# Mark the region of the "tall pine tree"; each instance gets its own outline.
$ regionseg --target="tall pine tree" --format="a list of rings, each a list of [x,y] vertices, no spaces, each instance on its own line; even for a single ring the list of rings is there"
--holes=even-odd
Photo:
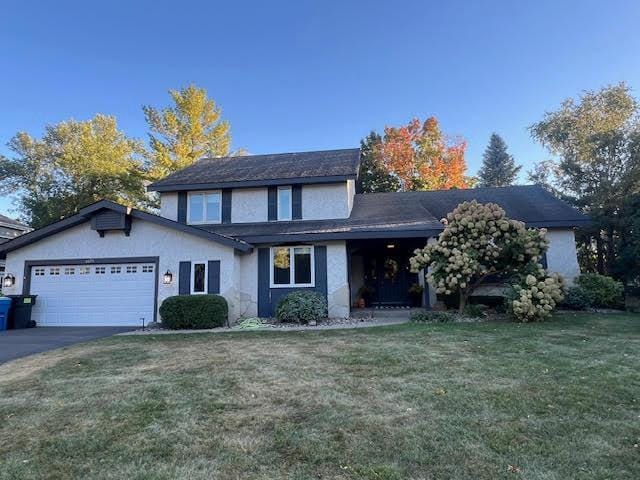
[[[483,164],[479,172],[479,186],[484,187],[494,187],[507,186],[513,184],[521,167],[515,164],[514,157],[507,152],[507,146],[504,140],[496,133],[492,133],[489,143],[483,155]]]

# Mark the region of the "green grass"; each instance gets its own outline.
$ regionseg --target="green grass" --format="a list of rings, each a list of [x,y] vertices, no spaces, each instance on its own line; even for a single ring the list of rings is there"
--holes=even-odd
[[[0,479],[176,479],[367,479],[612,479],[640,479],[640,315],[562,315],[545,324],[463,324],[407,325],[350,331],[279,332],[244,332],[221,335],[187,335],[116,337],[30,357],[0,366]]]

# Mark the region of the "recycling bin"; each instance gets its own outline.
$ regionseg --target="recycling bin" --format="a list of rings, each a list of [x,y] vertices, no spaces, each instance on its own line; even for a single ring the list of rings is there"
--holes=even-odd
[[[20,329],[34,327],[36,323],[31,320],[32,308],[36,301],[37,295],[10,295],[9,297],[13,300],[11,314],[9,317],[9,328]]]
[[[11,308],[12,303],[12,299],[7,297],[0,297],[0,331],[7,330],[8,328],[8,324],[9,312]]]

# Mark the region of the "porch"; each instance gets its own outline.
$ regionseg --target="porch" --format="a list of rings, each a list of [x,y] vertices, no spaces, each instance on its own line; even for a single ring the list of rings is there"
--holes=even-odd
[[[422,275],[411,272],[409,261],[415,249],[425,247],[427,238],[403,238],[401,239],[387,239],[353,240],[347,242],[347,251],[351,307],[354,314],[363,309],[374,309],[387,310],[417,308],[428,306],[429,291]]]

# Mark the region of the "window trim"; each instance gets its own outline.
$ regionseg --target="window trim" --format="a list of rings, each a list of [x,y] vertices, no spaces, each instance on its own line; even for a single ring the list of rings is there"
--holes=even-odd
[[[313,245],[291,245],[293,246],[284,245],[282,246],[276,246],[270,247],[269,263],[270,273],[270,288],[311,288],[315,287],[315,251]],[[301,284],[295,283],[295,261],[294,252],[296,248],[310,248],[311,272],[311,283]],[[290,256],[290,282],[287,284],[274,284],[274,251],[279,248],[288,248]]]
[[[193,225],[214,224],[222,224],[222,189],[216,190],[197,191],[189,192],[187,196],[187,215],[186,213],[187,224]],[[219,195],[219,206],[218,213],[219,221],[207,221],[207,207],[206,196],[209,194],[214,194],[214,193]],[[191,212],[190,201],[192,197],[198,195],[203,197],[203,221],[191,221]]]
[[[190,286],[190,295],[202,295],[208,293],[208,261],[191,261]],[[202,292],[198,292],[194,291],[195,285],[195,264],[204,264],[204,289]]]
[[[293,200],[292,196],[293,194],[293,190],[291,185],[287,185],[285,186],[278,186],[277,189],[276,199],[277,207],[277,221],[291,221],[293,216],[292,205],[293,207]],[[280,192],[287,190],[289,193],[289,209],[288,207],[289,214],[289,218],[283,218],[281,215],[282,210],[280,202]]]

